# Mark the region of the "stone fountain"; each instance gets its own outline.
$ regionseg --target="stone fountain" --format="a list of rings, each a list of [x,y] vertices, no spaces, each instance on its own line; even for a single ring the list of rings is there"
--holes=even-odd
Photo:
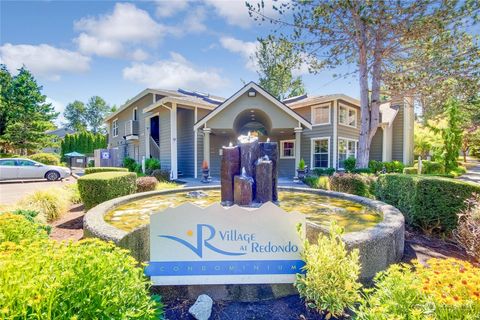
[[[278,202],[278,194],[277,190],[278,182],[278,170],[277,166],[278,158],[278,150],[277,143],[270,142],[268,138],[266,142],[259,142],[257,137],[254,137],[250,134],[238,137],[239,144],[235,146],[231,144],[227,147],[223,147],[221,166],[221,200],[223,205],[228,206],[235,204],[242,206],[257,206],[269,201]]]

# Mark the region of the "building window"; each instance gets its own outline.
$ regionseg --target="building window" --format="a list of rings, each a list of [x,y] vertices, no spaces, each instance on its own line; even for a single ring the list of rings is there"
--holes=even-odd
[[[330,105],[328,104],[326,105],[318,106],[312,108],[312,116],[313,124],[315,125],[330,124],[330,113],[331,115],[330,109]]]
[[[357,140],[347,139],[343,138],[339,138],[338,143],[338,169],[344,169],[344,162],[347,158],[352,157],[356,158],[357,154]]]
[[[137,119],[137,108],[134,108],[133,111],[133,120],[136,121]]]
[[[328,168],[330,165],[330,156],[329,152],[330,138],[320,138],[316,139],[312,139],[312,168]]]
[[[118,135],[118,120],[116,119],[117,120],[113,120],[112,125],[112,133],[113,137],[117,137]]]
[[[295,140],[282,140],[284,141],[280,141],[280,158],[285,159],[291,159],[295,158]]]
[[[343,125],[354,127],[357,127],[357,110],[354,108],[342,105],[340,105],[339,108],[339,123]]]

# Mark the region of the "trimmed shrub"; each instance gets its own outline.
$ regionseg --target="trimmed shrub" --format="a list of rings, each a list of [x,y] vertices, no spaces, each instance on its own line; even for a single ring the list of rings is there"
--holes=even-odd
[[[392,161],[390,162],[383,162],[383,166],[385,166],[386,172],[389,173],[402,173],[404,168],[405,167],[403,163],[399,161]]]
[[[419,175],[410,175],[396,174],[394,175],[381,175],[378,179],[376,186],[376,194],[377,198],[398,208],[405,216],[407,222],[413,226],[419,228],[428,233],[437,232],[451,232],[457,225],[457,214],[466,208],[465,200],[471,197],[473,193],[480,193],[480,185],[473,184],[452,179],[431,176]]]
[[[461,176],[462,175],[466,173],[467,173],[467,169],[463,166],[458,166],[458,167],[450,171],[449,174],[455,177]]]
[[[354,157],[350,157],[344,160],[344,166],[345,172],[351,172],[355,169],[356,163],[356,159]]]
[[[161,169],[159,160],[155,158],[150,158],[145,160],[145,174],[150,175],[151,175],[153,171],[157,169]]]
[[[156,169],[155,171],[154,169],[151,175],[156,178],[159,182],[169,181],[170,179],[170,172],[166,171],[167,170]]]
[[[103,202],[119,197],[131,194],[136,191],[136,173],[120,172],[101,172],[83,176],[78,179],[78,187],[81,198],[85,206],[85,209],[89,209]]]
[[[436,162],[432,161],[422,161],[422,174],[444,174],[445,172],[445,167],[443,163]],[[416,166],[418,167],[418,162]]]
[[[128,251],[118,248],[114,244],[95,239],[88,239],[77,242],[60,242],[48,240],[36,241],[26,245],[18,245],[6,243],[0,245],[0,264],[2,268],[0,275],[0,318],[5,319],[153,319],[162,319],[162,307],[159,297],[149,295],[149,283],[137,261],[129,255]]]
[[[371,192],[372,186],[374,182],[374,178],[358,174],[346,173],[348,174],[336,174],[330,177],[329,180],[330,189],[334,191],[342,192],[366,197],[371,197]]]
[[[418,168],[414,167],[405,167],[403,170],[403,174],[418,174]]]
[[[362,320],[419,319],[436,319],[440,320],[461,319],[478,319],[480,311],[480,270],[467,262],[450,258],[448,259],[431,259],[427,261],[428,267],[417,262],[412,266],[404,264],[394,264],[385,271],[378,274],[374,280],[375,285],[373,289],[365,290],[365,298],[355,312],[355,319]]]
[[[371,174],[373,173],[371,169],[369,168],[356,168],[352,170],[351,173],[364,174]]]
[[[128,157],[125,157],[122,162],[122,165],[123,167],[128,169],[128,171],[133,172],[135,172],[136,161],[132,158]]]
[[[374,160],[370,160],[368,166],[372,173],[376,174],[382,171],[384,166],[383,162]]]
[[[328,168],[324,169],[320,168],[315,168],[314,170],[313,168],[313,173],[318,176],[323,176],[325,175],[330,176],[334,174],[335,173],[335,169],[333,168]]]
[[[327,190],[329,190],[329,177],[327,176],[308,176],[304,178],[303,182],[312,188]]]
[[[68,209],[69,205],[68,194],[67,196],[66,191],[60,188],[49,188],[51,189],[40,190],[28,195],[23,198],[18,202],[17,206],[22,209],[37,211],[40,217],[40,221],[45,220],[49,222],[56,220],[62,216]]]
[[[35,241],[48,238],[48,234],[44,227],[37,223],[36,223],[21,215],[12,213],[4,213],[0,215],[0,244],[4,242],[9,242],[20,243],[20,241]],[[2,273],[4,272],[2,269]]]
[[[60,165],[60,156],[56,154],[48,153],[38,153],[30,156],[28,157],[32,160],[48,165],[56,165],[56,166]]]
[[[345,309],[353,307],[355,302],[359,300],[360,296],[359,291],[361,284],[357,281],[360,273],[359,253],[358,249],[347,250],[346,246],[342,239],[343,230],[334,223],[331,223],[329,235],[320,234],[315,244],[311,244],[307,241],[302,233],[301,235],[304,240],[304,248],[302,252],[302,258],[305,262],[305,266],[302,269],[306,274],[296,274],[296,280],[294,284],[298,291],[301,297],[305,299],[308,307],[313,308],[321,313],[326,315],[325,319],[330,319],[332,316],[337,317],[343,314]]]
[[[136,179],[136,191],[137,193],[142,192],[152,191],[156,189],[156,185],[158,184],[158,180],[154,177],[141,177]]]
[[[467,207],[463,212],[459,214],[458,226],[454,231],[454,235],[458,242],[465,248],[466,252],[480,262],[480,194],[476,194],[472,199],[468,200]]]
[[[85,175],[96,173],[107,172],[128,172],[128,169],[126,168],[114,167],[90,167],[85,169]]]

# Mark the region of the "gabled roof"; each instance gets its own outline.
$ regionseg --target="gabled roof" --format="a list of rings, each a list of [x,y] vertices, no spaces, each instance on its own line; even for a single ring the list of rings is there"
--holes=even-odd
[[[293,109],[311,105],[325,102],[340,99],[346,101],[360,107],[360,102],[359,100],[344,94],[331,94],[329,95],[314,96],[310,97],[304,96],[300,96],[301,99],[291,99],[294,101],[289,101],[287,100],[283,102]],[[293,97],[296,98],[298,97]]]
[[[311,123],[305,119],[286,105],[277,99],[272,95],[254,82],[250,82],[242,88],[209,113],[203,118],[197,122],[194,126],[194,131],[197,130],[209,120],[226,108],[250,89],[254,89],[258,93],[265,97],[275,105],[285,112],[291,116],[296,119],[307,128],[311,129],[312,127]]]

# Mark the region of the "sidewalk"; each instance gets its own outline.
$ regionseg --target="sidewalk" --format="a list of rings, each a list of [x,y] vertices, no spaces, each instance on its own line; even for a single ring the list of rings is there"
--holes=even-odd
[[[466,181],[480,184],[480,162],[478,161],[476,161],[477,165],[467,170],[467,173],[457,178],[464,181]]]

